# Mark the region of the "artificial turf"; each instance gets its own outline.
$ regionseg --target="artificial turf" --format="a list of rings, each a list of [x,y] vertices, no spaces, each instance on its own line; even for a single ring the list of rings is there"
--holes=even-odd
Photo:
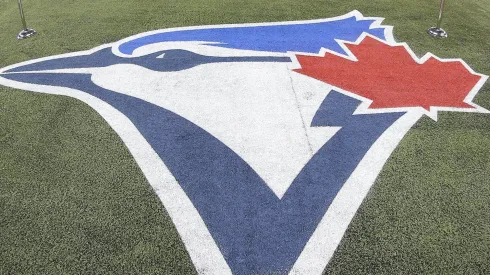
[[[196,272],[170,219],[121,140],[97,113],[86,105],[72,98],[20,91],[1,86],[0,91],[0,274],[30,274],[89,273],[192,274]],[[490,114],[440,113],[438,122],[423,117],[402,141],[389,160],[347,231],[325,273],[351,274],[368,273],[372,274],[461,273],[485,274],[490,272]],[[386,17],[385,24],[394,25],[395,39],[408,43],[419,56],[431,52],[442,58],[462,57],[475,71],[490,75],[490,0],[447,0],[443,26],[449,33],[448,39],[434,39],[426,34],[426,29],[435,24],[439,0],[307,1],[279,0],[273,1],[253,0],[243,1],[221,0],[194,1],[104,0],[95,1],[69,0],[23,0],[28,25],[36,29],[39,35],[19,42],[15,38],[21,28],[16,1],[0,0],[0,67],[39,57],[87,49],[145,31],[169,27],[229,23],[280,21],[332,17],[357,9],[367,16]],[[474,100],[478,104],[490,110],[490,84],[486,84]]]

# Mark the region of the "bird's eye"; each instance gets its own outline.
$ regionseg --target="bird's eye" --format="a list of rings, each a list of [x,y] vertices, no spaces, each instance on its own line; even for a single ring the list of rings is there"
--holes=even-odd
[[[160,58],[164,58],[165,54],[166,53],[162,53],[162,54],[156,57],[157,58],[162,59]]]

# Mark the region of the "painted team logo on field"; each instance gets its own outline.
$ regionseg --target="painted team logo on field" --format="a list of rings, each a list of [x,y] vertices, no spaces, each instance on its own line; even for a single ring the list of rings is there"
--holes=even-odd
[[[406,44],[394,42],[391,27],[381,25],[382,18],[368,18],[355,11],[340,17],[307,21],[177,28],[144,33],[87,51],[39,59],[10,66],[0,70],[0,84],[26,90],[70,96],[81,100],[96,109],[122,138],[172,218],[199,273],[244,274],[287,273],[321,274],[340,241],[347,227],[387,159],[409,129],[425,114],[436,120],[438,111],[488,112],[471,101],[488,77],[474,72],[460,59],[443,60],[429,54],[419,59]]]

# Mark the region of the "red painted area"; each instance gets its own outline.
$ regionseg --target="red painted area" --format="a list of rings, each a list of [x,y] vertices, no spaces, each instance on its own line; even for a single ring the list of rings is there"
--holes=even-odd
[[[460,62],[441,62],[434,58],[430,58],[424,64],[418,64],[403,46],[391,46],[368,36],[359,45],[345,44],[359,61],[354,61],[328,53],[323,57],[296,55],[302,68],[295,71],[372,100],[371,108],[422,107],[429,110],[431,106],[474,108],[462,101],[482,77],[470,73]]]

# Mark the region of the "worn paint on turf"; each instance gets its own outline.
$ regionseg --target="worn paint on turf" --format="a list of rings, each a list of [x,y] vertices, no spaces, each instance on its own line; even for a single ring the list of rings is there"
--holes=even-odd
[[[89,51],[55,56],[21,63],[1,69],[0,84],[32,91],[65,95],[80,99],[94,108],[122,138],[172,218],[199,273],[242,274],[275,272],[287,273],[320,274],[333,254],[351,220],[389,156],[408,130],[424,114],[436,119],[439,111],[488,112],[471,101],[488,77],[474,72],[461,60],[442,60],[429,53],[419,60],[406,44],[394,42],[391,27],[379,25],[383,19],[363,17],[357,10],[340,17],[309,21],[175,28],[140,34],[109,45],[104,45]]]

